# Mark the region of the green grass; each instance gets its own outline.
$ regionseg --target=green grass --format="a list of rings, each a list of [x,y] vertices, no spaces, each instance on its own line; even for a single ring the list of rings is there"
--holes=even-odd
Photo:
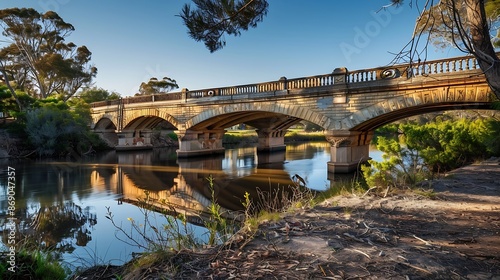
[[[32,279],[51,280],[66,279],[68,272],[50,252],[33,251],[32,252],[22,249],[16,254],[16,266],[14,272],[8,270],[10,266],[4,259],[4,256],[0,257],[2,260],[0,263],[0,279]]]
[[[229,144],[250,143],[256,143],[258,138],[256,133],[255,130],[229,130],[224,134],[223,139],[223,143]]]
[[[288,130],[285,136],[285,142],[294,142],[317,141],[325,141],[325,137],[323,131],[315,132],[306,132],[302,129],[288,129]],[[258,137],[255,130],[228,130],[223,137],[223,143],[231,143],[231,144],[244,142],[253,143],[257,142]]]
[[[326,141],[324,134],[322,131],[314,132],[305,132],[304,130],[300,129],[289,129],[285,135],[285,142],[291,142],[312,141]]]

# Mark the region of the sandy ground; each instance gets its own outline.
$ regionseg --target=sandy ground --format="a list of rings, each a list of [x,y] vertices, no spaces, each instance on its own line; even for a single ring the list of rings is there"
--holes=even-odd
[[[445,178],[427,183],[422,193],[407,192],[382,198],[368,195],[363,197],[351,196],[334,197],[318,207],[287,216],[281,221],[262,225],[258,236],[241,250],[236,249],[211,264],[212,268],[203,274],[208,278],[215,275],[223,279],[235,277],[235,279],[432,279],[500,279],[500,162],[497,158],[465,167],[450,173]]]
[[[279,221],[264,223],[251,241],[247,243],[244,239],[229,246],[195,254],[181,253],[167,263],[160,262],[138,270],[121,279],[326,279],[491,279],[500,280],[500,159],[493,159],[453,171],[444,178],[425,183],[421,192],[410,191],[382,197],[372,195],[335,197],[314,208],[287,215]],[[169,275],[164,272],[173,266],[179,269],[177,275]],[[91,279],[83,277],[75,279]]]

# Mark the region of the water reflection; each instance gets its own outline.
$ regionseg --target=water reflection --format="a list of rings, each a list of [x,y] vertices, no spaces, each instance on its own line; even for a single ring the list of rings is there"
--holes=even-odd
[[[66,252],[71,252],[75,249],[74,245],[79,246],[85,246],[92,239],[91,234],[91,229],[97,222],[95,214],[89,212],[89,209],[83,209],[79,206],[71,202],[47,206],[41,206],[33,215],[28,228],[23,233],[33,239],[33,241],[46,247],[55,249]],[[69,240],[66,242],[62,241]]]
[[[246,191],[253,197],[257,197],[256,188],[269,192],[273,187],[293,185],[290,174],[283,169],[285,154],[274,155],[273,159],[278,158],[279,162],[269,162],[268,158],[259,157],[260,161],[256,161],[255,149],[247,149],[229,150],[226,157],[222,156],[184,159],[174,161],[164,155],[172,152],[167,149],[149,152],[120,153],[110,152],[99,161],[107,163],[92,164],[91,183],[94,189],[111,186],[113,192],[121,195],[120,201],[131,201],[144,196],[146,190],[152,200],[165,200],[177,208],[190,214],[191,217],[203,212],[211,203],[211,190],[207,178],[212,177],[214,192],[218,203],[226,210],[242,210],[241,202]]]
[[[286,147],[286,152],[269,154],[258,154],[255,148],[228,149],[224,156],[177,160],[174,149],[117,153],[113,151],[90,159],[83,159],[79,162],[12,160],[3,165],[16,168],[17,179],[16,192],[16,211],[20,231],[35,233],[37,229],[43,231],[45,236],[37,236],[38,240],[49,245],[63,247],[81,258],[86,255],[97,255],[99,261],[117,263],[128,260],[133,249],[117,242],[113,234],[115,230],[106,219],[106,207],[111,207],[116,219],[126,222],[129,217],[139,221],[141,213],[134,203],[148,192],[150,199],[157,201],[165,200],[179,213],[185,214],[193,225],[202,225],[202,219],[206,207],[210,204],[211,192],[207,178],[211,175],[217,202],[226,210],[238,210],[242,208],[242,202],[245,192],[249,192],[251,197],[257,197],[257,188],[267,192],[279,186],[286,187],[293,184],[291,177],[297,174],[304,178],[308,187],[319,190],[327,188],[334,183],[327,179],[327,163],[330,159],[328,143],[309,143]],[[3,171],[0,175],[0,231],[5,234],[5,221],[7,206],[7,176]],[[204,229],[198,228],[199,233],[203,235]],[[2,242],[7,239],[3,235]]]

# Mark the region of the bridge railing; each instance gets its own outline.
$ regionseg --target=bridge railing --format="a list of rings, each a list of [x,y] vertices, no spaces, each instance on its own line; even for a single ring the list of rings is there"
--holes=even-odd
[[[294,89],[309,88],[313,87],[330,86],[334,84],[334,76],[331,74],[326,74],[324,75],[320,75],[308,77],[291,79],[287,80],[286,81],[287,85],[287,89]]]
[[[476,58],[471,56],[466,56],[468,57],[463,57],[447,59],[444,59],[436,61],[430,61],[412,65],[407,68],[411,69],[410,76],[429,75],[438,74],[467,71],[470,70],[479,69],[479,67]]]
[[[480,69],[476,60],[473,56],[464,56],[460,57],[415,63],[401,64],[353,71],[335,72],[328,74],[290,79],[283,77],[276,81],[227,87],[215,88],[181,92],[176,92],[143,96],[124,98],[120,100],[96,102],[92,103],[92,107],[98,107],[116,105],[120,103],[127,104],[149,102],[172,100],[192,99],[215,96],[226,96],[259,93],[273,92],[292,89],[300,89],[330,86],[341,83],[347,84],[367,82],[402,77],[412,77],[451,73]],[[341,79],[337,80],[338,75]]]

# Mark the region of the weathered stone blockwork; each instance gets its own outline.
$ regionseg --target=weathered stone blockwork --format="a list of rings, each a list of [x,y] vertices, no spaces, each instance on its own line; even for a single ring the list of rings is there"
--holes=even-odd
[[[326,139],[332,144],[332,157],[328,169],[333,172],[345,172],[350,171],[368,158],[368,148],[373,130],[380,126],[403,118],[428,112],[472,108],[488,108],[493,98],[483,76],[471,57],[435,61],[427,64],[448,64],[447,69],[459,69],[452,66],[467,60],[470,67],[466,70],[428,72],[434,67],[403,65],[394,66],[394,77],[381,78],[379,74],[388,69],[379,68],[349,72],[345,68],[337,69],[331,74],[288,80],[284,77],[274,82],[215,89],[191,91],[185,89],[180,93],[173,93],[172,99],[161,96],[141,97],[140,102],[133,98],[126,98],[119,101],[95,103],[92,108],[93,128],[103,133],[114,131],[119,134],[120,141],[128,144],[136,131],[148,133],[160,120],[165,120],[177,129],[179,140],[179,157],[223,152],[221,140],[226,128],[243,123],[257,128],[259,137],[259,150],[273,151],[284,148],[283,136],[287,129],[301,120],[312,122],[324,128]],[[409,78],[407,73],[413,73]]]

